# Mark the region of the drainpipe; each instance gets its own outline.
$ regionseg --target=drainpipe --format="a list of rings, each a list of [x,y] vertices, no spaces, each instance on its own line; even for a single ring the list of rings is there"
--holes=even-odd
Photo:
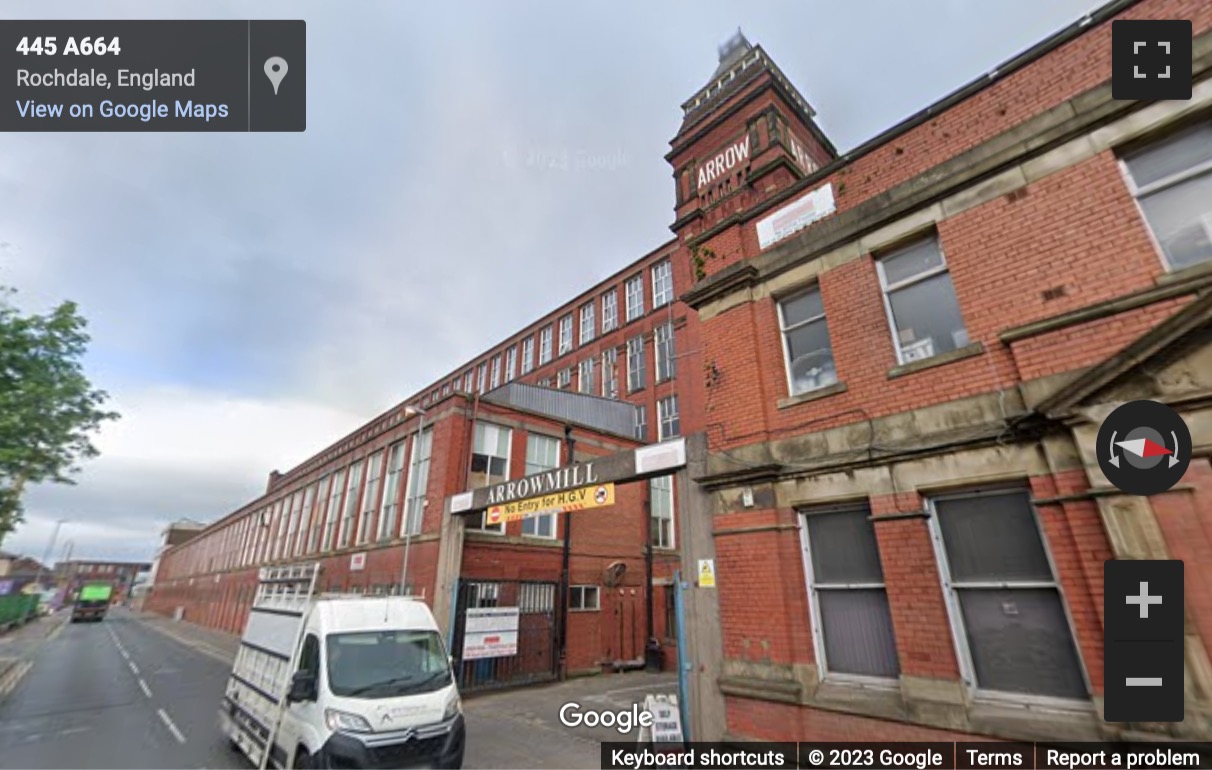
[[[571,512],[565,511],[563,515],[564,525],[564,533],[562,551],[562,564],[560,586],[560,627],[559,670],[561,679],[565,679],[567,674],[568,611],[570,584]],[[575,441],[572,437],[572,424],[567,424],[564,429],[566,454],[565,465],[573,465]]]
[[[642,506],[645,513],[645,529],[646,533],[645,560],[646,635],[647,641],[645,649],[645,670],[652,672],[659,671],[661,667],[661,648],[660,643],[655,636],[654,625],[654,590],[653,586],[654,572],[654,560],[652,536],[651,501],[647,498]]]

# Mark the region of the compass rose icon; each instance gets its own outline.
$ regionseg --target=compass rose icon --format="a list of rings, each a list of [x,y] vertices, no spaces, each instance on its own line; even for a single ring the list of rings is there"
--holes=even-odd
[[[1157,402],[1141,400],[1123,404],[1109,415],[1100,428],[1095,451],[1101,468],[1109,481],[1122,491],[1137,495],[1152,495],[1168,490],[1182,478],[1190,461],[1191,441],[1189,429],[1180,415],[1168,406]]]

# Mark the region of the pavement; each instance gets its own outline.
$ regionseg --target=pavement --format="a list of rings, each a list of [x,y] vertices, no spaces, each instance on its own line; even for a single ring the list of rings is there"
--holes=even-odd
[[[29,666],[7,695],[0,691],[0,768],[238,768],[249,770],[247,760],[230,749],[217,723],[217,711],[238,643],[238,637],[169,618],[115,607],[102,623],[64,624],[66,616],[41,620],[0,639],[0,658],[12,652]],[[676,693],[675,675],[638,672],[578,679],[553,684],[466,696],[463,703],[469,733],[464,768],[599,768],[601,741],[636,742],[636,730],[623,733],[608,727],[568,727],[560,723],[559,711],[567,703],[579,704],[573,711],[628,711],[648,693]]]
[[[42,642],[59,633],[68,616],[63,612],[51,615],[38,617],[34,620],[0,635],[0,698],[15,688],[18,683],[32,666],[32,658]]]

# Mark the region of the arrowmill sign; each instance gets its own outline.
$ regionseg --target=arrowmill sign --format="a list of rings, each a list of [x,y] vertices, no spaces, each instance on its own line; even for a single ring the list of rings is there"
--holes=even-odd
[[[669,473],[686,465],[685,438],[680,438],[595,459],[591,461],[542,472],[465,492],[449,498],[448,511],[452,514],[468,514],[480,512],[492,506],[502,505],[520,500],[554,494],[586,486],[639,480]]]

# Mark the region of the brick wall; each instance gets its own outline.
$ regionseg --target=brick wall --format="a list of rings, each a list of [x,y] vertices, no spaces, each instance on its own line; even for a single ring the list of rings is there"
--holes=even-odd
[[[615,590],[602,587],[602,608],[597,612],[575,613],[570,623],[569,664],[574,671],[599,667],[603,660],[642,657],[646,635],[644,547],[648,536],[648,483],[641,482],[617,485],[615,506],[574,513],[570,577],[573,584],[602,585],[605,568],[618,561],[627,565],[623,583]],[[473,402],[463,411],[444,412],[442,404],[433,409],[439,417],[425,426],[434,435],[421,533],[411,542],[409,558],[409,582],[432,606],[437,583],[438,542],[447,497],[466,488],[474,420],[491,422],[511,429],[510,478],[517,478],[525,474],[527,438],[531,430],[553,438],[563,436],[562,423],[490,404]],[[187,620],[240,634],[256,587],[256,568],[227,569],[209,568],[209,561],[189,561],[222,535],[217,529],[163,555],[160,578],[146,606],[149,611],[171,614],[183,606]],[[540,580],[558,582],[562,574],[560,541],[523,538],[521,521],[508,523],[504,536],[472,532],[465,540],[462,577],[474,580]],[[322,591],[388,593],[400,583],[404,549],[398,539],[378,543],[372,535],[370,542],[329,551],[319,557],[322,567],[318,588]],[[574,434],[578,459],[607,455],[636,444],[578,429]],[[669,579],[678,562],[676,553],[659,551],[654,559],[654,578]],[[665,634],[662,592],[654,593],[654,626],[659,639]],[[357,458],[400,438],[391,432],[380,441],[351,455]],[[297,490],[298,481],[276,487],[274,500]],[[556,537],[563,538],[567,516],[558,516]],[[363,568],[352,570],[352,556],[365,554]],[[412,440],[408,440],[405,473],[411,472]],[[407,484],[404,478],[399,491],[402,517]],[[671,650],[666,667],[676,667],[676,650]],[[284,531],[286,525],[279,521],[269,532]],[[349,455],[335,462],[345,468],[350,461]],[[275,563],[305,560],[299,557],[278,559]]]

